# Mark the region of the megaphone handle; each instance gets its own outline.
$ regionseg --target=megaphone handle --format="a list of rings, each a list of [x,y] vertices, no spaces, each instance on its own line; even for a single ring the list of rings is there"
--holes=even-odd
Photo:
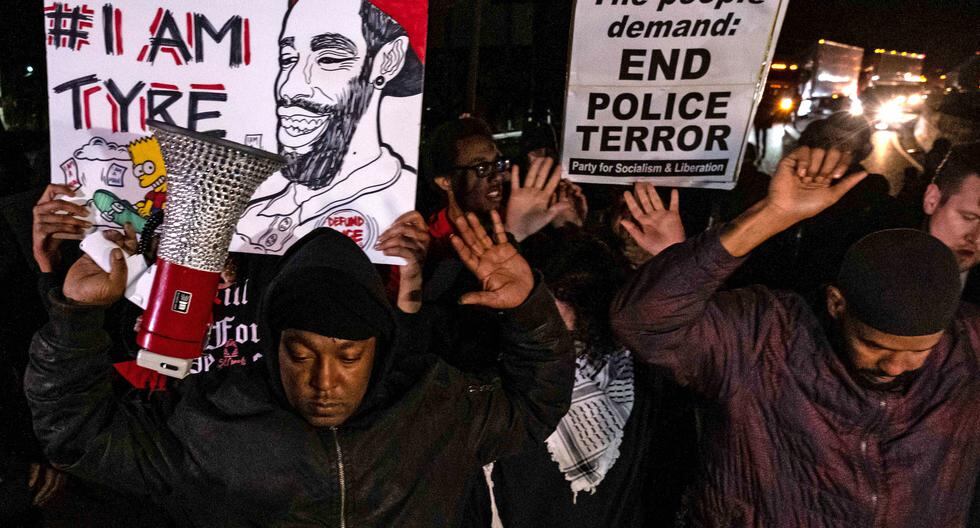
[[[133,280],[128,281],[127,287],[125,291],[125,297],[136,305],[145,310],[148,304],[156,271],[156,265],[150,265],[145,271],[141,273]],[[129,266],[129,261],[138,257],[145,266],[145,260],[138,254],[126,260]],[[127,268],[128,273],[130,268]]]

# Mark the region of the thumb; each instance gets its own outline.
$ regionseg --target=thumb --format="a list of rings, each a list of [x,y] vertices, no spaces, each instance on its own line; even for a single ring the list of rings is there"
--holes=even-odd
[[[117,248],[112,250],[109,275],[109,281],[114,291],[120,292],[125,290],[126,286],[127,272],[127,268],[123,253],[121,249]]]
[[[839,200],[848,192],[852,189],[866,177],[868,176],[868,171],[860,171],[846,176],[841,179],[838,184],[831,187],[835,201]]]
[[[464,294],[459,300],[459,304],[464,305],[481,305],[491,307],[493,307],[498,297],[496,293],[490,292],[481,291],[477,292],[472,292]]]

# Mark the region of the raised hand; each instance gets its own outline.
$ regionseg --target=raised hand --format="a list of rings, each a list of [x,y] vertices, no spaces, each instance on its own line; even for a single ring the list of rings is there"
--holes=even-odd
[[[624,194],[625,201],[633,220],[625,219],[620,222],[622,226],[636,242],[643,249],[651,255],[655,256],[668,247],[685,240],[684,228],[680,216],[679,195],[677,189],[672,189],[669,207],[665,207],[654,186],[647,183],[635,183],[634,194],[627,190]]]
[[[550,157],[536,159],[531,162],[522,186],[519,176],[519,167],[512,167],[510,195],[506,209],[506,229],[520,242],[549,224],[565,207],[552,199],[561,179],[562,170],[560,165],[556,165]]]
[[[852,153],[833,149],[827,150],[816,148],[800,147],[781,160],[771,181],[766,201],[769,206],[793,220],[798,221],[814,216],[834,204],[867,175],[865,171],[857,172],[844,177],[853,159]],[[841,181],[834,185],[835,180]]]
[[[422,269],[431,239],[427,225],[421,214],[416,211],[411,211],[401,215],[379,238],[374,248],[388,256],[397,256],[405,259],[406,263],[400,267],[398,300],[397,305],[403,312],[410,313],[418,312],[421,308],[422,276]]]
[[[555,209],[556,213],[550,224],[555,227],[561,227],[568,224],[572,224],[580,227],[583,226],[588,212],[588,207],[587,200],[580,186],[566,180],[561,180],[555,193],[552,197],[552,203],[550,207]]]
[[[51,272],[60,261],[59,248],[62,240],[68,238],[81,239],[84,233],[92,224],[74,217],[88,217],[88,210],[84,207],[55,197],[59,195],[75,196],[73,190],[69,185],[52,184],[47,186],[43,194],[33,209],[32,246],[34,258],[42,272]]]
[[[772,178],[766,198],[755,205],[726,226],[720,236],[721,245],[732,255],[738,257],[744,256],[774,235],[801,221],[818,214],[838,201],[867,175],[864,170],[845,176],[852,160],[850,153],[834,149],[829,150],[800,147],[781,160]]]
[[[458,235],[451,236],[451,242],[464,264],[479,280],[482,286],[482,291],[464,294],[459,301],[462,305],[480,305],[496,309],[508,309],[517,307],[527,299],[534,286],[534,278],[530,267],[526,261],[509,242],[499,215],[495,210],[491,213],[494,235],[494,239],[490,238],[476,216],[471,213],[454,219]]]

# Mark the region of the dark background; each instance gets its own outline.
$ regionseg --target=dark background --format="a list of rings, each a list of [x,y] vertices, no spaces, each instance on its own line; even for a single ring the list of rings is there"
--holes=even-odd
[[[546,121],[549,112],[553,122],[560,122],[563,104],[572,1],[548,0],[524,1],[500,0],[431,0],[424,125],[426,129],[468,110],[487,119],[499,131],[520,129],[522,121],[529,116]],[[824,38],[871,49],[885,48],[926,54],[926,72],[931,76],[955,67],[980,50],[980,2],[975,0],[919,1],[819,0],[791,0],[776,52],[777,60],[798,61],[817,39]],[[8,124],[14,129],[46,133],[46,112],[42,4],[34,1],[4,0],[0,27],[0,93]],[[478,66],[470,76],[474,42],[479,42]],[[27,66],[35,68],[32,74],[27,73]],[[37,142],[37,134],[26,134]]]

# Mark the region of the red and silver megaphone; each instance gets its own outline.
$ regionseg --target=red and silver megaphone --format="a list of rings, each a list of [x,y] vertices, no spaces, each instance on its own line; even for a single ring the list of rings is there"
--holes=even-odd
[[[167,174],[167,202],[151,291],[137,338],[141,350],[137,359],[138,365],[172,377],[183,378],[188,374],[193,360],[202,354],[212,318],[212,306],[236,224],[255,190],[269,176],[286,164],[282,157],[261,150],[156,121],[146,121],[159,141]]]

